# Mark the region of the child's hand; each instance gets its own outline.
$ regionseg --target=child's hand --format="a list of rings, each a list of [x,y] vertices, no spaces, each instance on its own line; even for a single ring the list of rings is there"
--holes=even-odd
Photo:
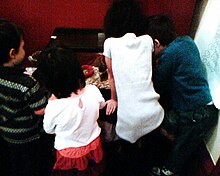
[[[41,108],[43,109],[35,110],[34,113],[36,115],[40,115],[38,116],[44,115],[45,111],[45,108]]]
[[[117,106],[117,101],[112,99],[111,99],[107,101],[106,102],[107,105],[106,110],[106,115],[110,115],[111,114],[116,110]]]

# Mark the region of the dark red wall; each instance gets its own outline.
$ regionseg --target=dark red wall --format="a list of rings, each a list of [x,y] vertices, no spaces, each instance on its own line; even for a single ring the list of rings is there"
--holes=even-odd
[[[102,28],[104,15],[111,1],[112,0],[45,0],[2,0],[0,3],[0,18],[5,18],[15,23],[20,26],[24,29],[25,33],[26,48],[27,56],[37,50],[39,50],[47,44],[53,31],[55,27],[91,28]],[[177,0],[179,1],[171,0],[142,0],[144,9],[147,15],[151,15],[161,13],[165,13],[171,15],[174,19],[176,23],[177,30],[180,35],[188,34],[189,29],[193,13],[195,2],[197,0]]]

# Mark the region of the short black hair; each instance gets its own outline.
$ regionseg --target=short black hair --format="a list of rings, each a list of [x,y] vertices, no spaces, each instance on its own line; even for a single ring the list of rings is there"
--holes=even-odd
[[[86,85],[85,81],[85,77],[80,64],[78,60],[77,56],[71,49],[64,47],[57,46],[52,48],[48,48],[42,51],[39,55],[37,59],[37,71],[38,77],[45,87],[58,98],[64,98],[69,97],[72,92],[76,93],[77,95],[77,90],[82,88]]]
[[[172,19],[172,18],[167,15],[153,15],[155,16],[151,16],[147,17],[145,23],[146,33],[152,37],[153,39],[157,39],[163,46],[170,44],[177,36],[175,28],[175,25]]]
[[[106,38],[111,37],[121,37],[127,33],[135,33],[137,36],[145,34],[142,25],[145,17],[143,11],[140,1],[136,0],[114,0],[107,11],[105,16],[104,19],[104,32],[106,36]]]
[[[16,25],[4,19],[1,19],[0,22],[0,65],[4,65],[3,64],[8,62],[10,57],[9,54],[10,51],[13,47],[16,53],[17,53],[19,49],[21,41],[24,37],[24,34],[22,29]]]

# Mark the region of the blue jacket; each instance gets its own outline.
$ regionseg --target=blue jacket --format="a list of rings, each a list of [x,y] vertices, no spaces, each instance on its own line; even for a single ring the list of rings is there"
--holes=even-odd
[[[178,38],[177,38],[164,49],[160,55],[158,59],[158,64],[153,75],[154,86],[156,91],[161,95],[162,101],[168,103],[171,109],[181,112],[186,111],[191,111],[207,104],[212,101],[209,88],[205,74],[202,64],[199,52],[197,46],[191,38],[187,36],[183,36]]]

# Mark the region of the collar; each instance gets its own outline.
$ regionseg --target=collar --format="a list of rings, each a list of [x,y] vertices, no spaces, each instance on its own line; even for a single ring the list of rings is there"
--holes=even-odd
[[[22,73],[26,70],[25,69],[19,66],[9,67],[0,66],[0,73],[7,74],[24,74]]]
[[[133,33],[127,33],[121,38],[136,38],[136,35]]]

